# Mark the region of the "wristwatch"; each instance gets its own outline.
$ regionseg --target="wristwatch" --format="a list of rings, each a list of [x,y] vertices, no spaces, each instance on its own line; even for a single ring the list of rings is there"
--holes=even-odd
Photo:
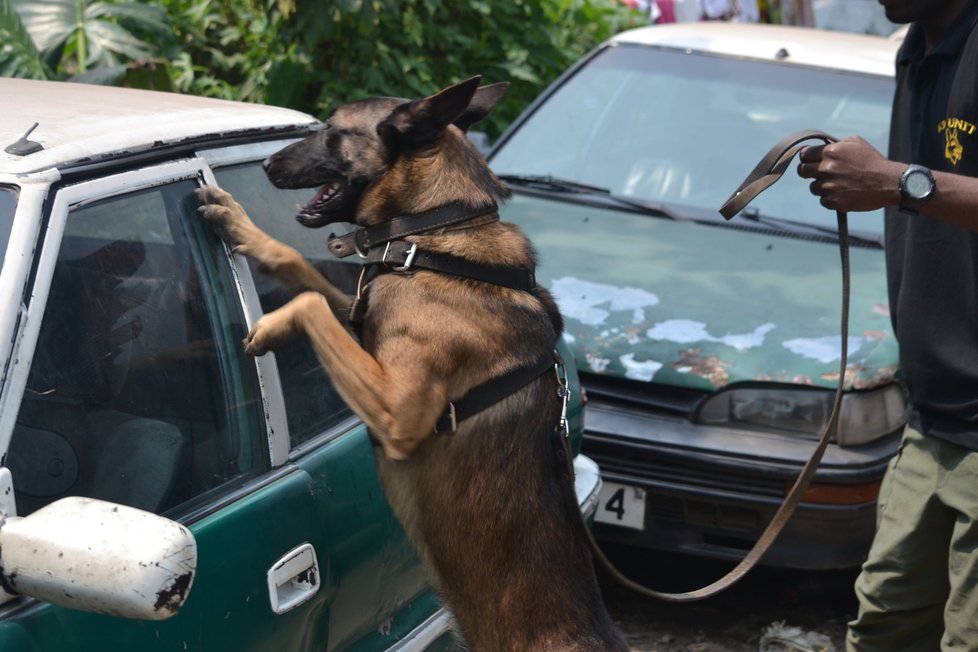
[[[912,213],[919,213],[923,206],[933,195],[936,189],[934,177],[929,169],[921,165],[911,164],[903,173],[900,178],[899,187],[901,198],[900,209]]]

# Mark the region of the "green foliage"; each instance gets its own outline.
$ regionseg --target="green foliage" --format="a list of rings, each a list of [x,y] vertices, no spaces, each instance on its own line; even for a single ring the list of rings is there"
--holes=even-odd
[[[293,5],[287,0],[230,0],[218,3],[208,0],[160,0],[173,23],[175,40],[167,51],[176,88],[180,91],[200,95],[281,105],[309,109],[301,90],[313,81],[306,57],[284,32],[289,18],[294,18]]]
[[[14,9],[9,0],[0,0],[0,76],[39,79],[45,79],[50,77],[50,73],[45,66],[32,38],[21,20],[18,12]]]
[[[0,75],[65,78],[98,83],[112,83],[287,106],[322,116],[339,103],[362,97],[380,95],[411,97],[426,95],[457,81],[481,73],[485,82],[510,81],[512,85],[505,99],[481,128],[497,136],[528,102],[578,57],[617,31],[645,21],[617,0],[221,0],[0,0]]]
[[[426,95],[450,83],[481,73],[485,82],[510,81],[512,85],[504,101],[481,127],[496,136],[542,88],[585,52],[637,18],[615,0],[376,0],[333,0],[327,12],[317,1],[299,4],[293,35],[302,43],[317,71],[316,105],[321,113],[348,99],[379,94],[408,97]]]
[[[184,92],[283,105],[322,115],[341,102],[373,95],[413,97],[429,94],[451,83],[480,73],[486,83],[509,80],[513,84],[503,103],[481,128],[496,136],[540,90],[582,54],[620,29],[641,24],[642,18],[614,0],[328,0],[229,0],[218,4],[209,0],[160,0],[175,25],[177,40],[169,52],[176,87]]]
[[[52,69],[65,75],[82,75],[92,68],[110,69],[124,67],[126,62],[149,59],[154,51],[153,40],[169,33],[169,26],[160,7],[149,4],[123,1],[109,2],[86,0],[12,0],[11,3],[32,38],[34,44]]]

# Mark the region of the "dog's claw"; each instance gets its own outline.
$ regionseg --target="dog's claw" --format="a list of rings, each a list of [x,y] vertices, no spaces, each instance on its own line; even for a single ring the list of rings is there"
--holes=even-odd
[[[253,329],[243,341],[244,346],[244,350],[246,353],[255,357],[260,357],[267,353],[267,349],[259,345],[255,340],[255,333]]]

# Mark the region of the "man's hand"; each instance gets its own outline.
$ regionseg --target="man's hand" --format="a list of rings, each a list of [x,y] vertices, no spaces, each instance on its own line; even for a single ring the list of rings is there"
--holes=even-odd
[[[807,147],[800,152],[799,176],[815,180],[810,185],[812,193],[820,198],[820,203],[828,209],[849,212],[869,211],[900,203],[899,180],[906,165],[890,161],[865,140],[859,137],[850,137],[835,143]]]

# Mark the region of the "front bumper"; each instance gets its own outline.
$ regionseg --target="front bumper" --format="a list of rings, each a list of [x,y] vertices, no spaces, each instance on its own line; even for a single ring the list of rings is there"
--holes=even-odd
[[[594,531],[599,539],[726,560],[739,561],[753,545],[783,501],[785,495],[814,448],[816,442],[767,433],[745,432],[694,424],[686,420],[611,405],[592,399],[587,408],[583,450],[599,464],[604,481],[646,490],[643,527],[624,527],[596,522]],[[801,503],[777,540],[761,560],[764,565],[805,569],[851,568],[862,563],[875,529],[875,493],[871,492],[863,499],[855,497],[842,504]],[[812,482],[854,487],[876,487],[899,443],[899,432],[865,446],[847,449],[830,444]]]

